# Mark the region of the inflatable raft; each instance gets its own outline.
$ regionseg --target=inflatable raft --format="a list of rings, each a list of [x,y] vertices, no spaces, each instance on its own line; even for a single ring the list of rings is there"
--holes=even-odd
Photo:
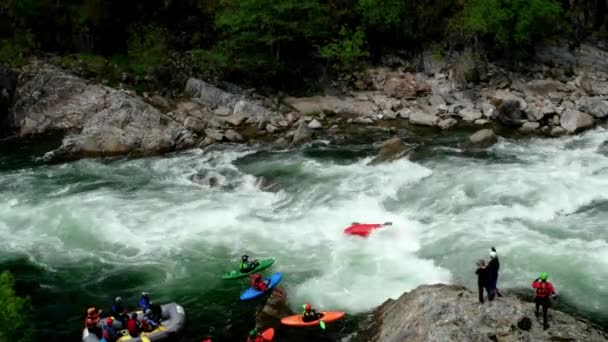
[[[122,330],[123,328],[120,322],[114,320],[114,327],[118,332],[118,342],[152,342],[171,341],[175,339],[175,335],[182,331],[185,325],[185,313],[183,308],[179,305],[175,303],[171,303],[167,304],[161,305],[162,313],[162,320],[160,326],[152,332],[143,332],[137,337],[131,337],[127,331],[128,330]],[[91,333],[85,328],[83,332],[82,342],[100,342],[100,339],[96,335]],[[137,311],[138,319],[142,318],[144,314],[140,311]]]

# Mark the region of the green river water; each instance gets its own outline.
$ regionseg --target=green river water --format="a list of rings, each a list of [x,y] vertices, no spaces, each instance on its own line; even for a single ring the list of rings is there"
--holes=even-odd
[[[17,278],[20,292],[31,296],[36,310],[33,327],[37,341],[78,341],[87,305],[97,305],[108,309],[115,295],[135,304],[140,292],[146,289],[155,301],[180,303],[187,313],[187,328],[181,341],[199,341],[206,336],[225,341],[242,340],[254,323],[254,311],[261,302],[243,303],[238,300],[248,281],[222,281],[220,275],[234,267],[243,253],[258,257],[277,257],[277,263],[267,272],[282,271],[290,305],[294,310],[306,301],[323,310],[345,310],[349,318],[328,328],[328,332],[280,330],[279,341],[336,340],[353,332],[360,317],[374,307],[422,284],[445,282],[475,286],[474,264],[478,258],[488,258],[489,246],[496,246],[501,260],[500,287],[512,292],[531,294],[530,283],[542,271],[548,272],[560,295],[559,307],[608,328],[608,148],[601,145],[608,140],[608,131],[601,128],[583,135],[556,139],[502,139],[487,151],[465,151],[458,147],[459,136],[404,137],[420,145],[408,159],[375,166],[367,166],[377,148],[372,142],[386,137],[380,135],[334,144],[321,141],[294,151],[276,151],[261,147],[222,146],[142,159],[85,160],[49,165],[35,159],[43,154],[36,147],[0,146],[0,269],[11,269]],[[342,230],[353,222],[394,222],[392,227],[378,231],[366,240],[343,235]],[[208,186],[208,177],[218,178],[218,187]]]

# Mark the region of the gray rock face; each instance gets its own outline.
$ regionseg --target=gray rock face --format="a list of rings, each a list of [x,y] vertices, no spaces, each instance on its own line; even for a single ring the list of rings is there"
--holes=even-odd
[[[187,82],[185,92],[209,106],[209,107],[214,108],[220,107],[233,108],[240,99],[240,97],[220,89],[208,83],[201,80],[191,78]]]
[[[407,146],[402,142],[400,138],[394,137],[382,143],[378,156],[371,161],[369,165],[375,165],[380,163],[392,161],[403,157],[408,150]]]
[[[562,115],[560,121],[560,125],[570,133],[576,133],[594,127],[595,121],[593,117],[587,114],[581,112],[577,110],[566,110]]]
[[[525,120],[525,115],[522,111],[520,106],[520,102],[515,100],[506,100],[499,105],[497,109],[498,115],[498,119],[503,125],[513,127],[518,127],[522,125]]]
[[[362,332],[353,337],[354,342],[371,341],[377,342],[392,341],[433,342],[471,341],[509,341],[516,342],[539,341],[582,341],[595,342],[606,341],[608,335],[570,316],[555,310],[550,310],[550,328],[544,331],[542,325],[534,316],[534,304],[524,302],[514,297],[506,296],[491,305],[479,305],[477,295],[464,287],[438,284],[439,285],[421,286],[395,300],[389,300],[376,309],[372,317],[361,328]],[[518,330],[518,322],[527,317],[532,325]]]
[[[428,114],[421,112],[414,112],[410,114],[409,118],[409,122],[415,125],[428,126],[435,126],[439,122],[439,118],[437,116]]]
[[[471,146],[481,148],[485,148],[491,146],[497,142],[497,137],[494,132],[490,129],[484,129],[475,133],[469,137],[469,142]]]
[[[335,96],[314,96],[316,97],[300,98],[287,98],[283,101],[297,110],[303,115],[322,113],[347,114],[351,114],[364,117],[372,115],[378,111],[378,107],[371,101],[358,100],[353,98],[343,98]]]
[[[456,119],[452,118],[448,118],[443,120],[442,120],[438,123],[438,127],[442,129],[442,130],[446,130],[456,125],[458,122]]]
[[[605,118],[608,114],[608,101],[598,98],[586,97],[582,97],[577,104],[580,111],[593,115],[596,118]]]
[[[11,70],[0,67],[0,139],[10,134],[13,124],[11,119],[9,116],[13,102],[17,81],[17,75]]]
[[[294,134],[292,142],[294,145],[297,144],[304,142],[308,140],[312,137],[313,133],[312,129],[311,129],[305,121],[301,119],[299,123],[298,127]]]

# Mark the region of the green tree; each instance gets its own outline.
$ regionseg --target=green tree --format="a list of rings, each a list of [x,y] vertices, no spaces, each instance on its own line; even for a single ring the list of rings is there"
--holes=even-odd
[[[0,341],[6,341],[27,342],[31,341],[31,331],[29,327],[28,319],[31,309],[30,299],[18,297],[15,293],[14,288],[14,277],[8,272],[4,272],[0,274],[0,308],[3,308],[0,311]]]
[[[333,63],[333,67],[338,70],[345,70],[352,69],[358,60],[369,55],[367,51],[364,49],[365,41],[365,35],[361,28],[359,28],[354,32],[343,26],[339,33],[339,38],[321,48],[320,51],[321,56],[326,59],[331,63]]]
[[[554,0],[470,0],[465,6],[461,16],[454,20],[453,28],[475,37],[482,38],[489,38],[499,44],[504,48],[515,46],[520,46],[531,43],[548,35],[557,29],[562,13],[562,9],[559,3]]]
[[[128,55],[131,68],[136,75],[147,75],[152,74],[160,68],[166,60],[168,47],[167,38],[167,29],[153,25],[138,26],[132,30],[128,43]]]
[[[305,61],[310,58],[315,42],[327,36],[329,20],[327,8],[317,0],[224,0],[215,22],[218,30],[224,33],[224,40],[215,48],[218,54],[227,58],[231,68],[237,71],[256,72],[262,71],[266,73],[275,74],[297,67],[297,63],[292,62]]]

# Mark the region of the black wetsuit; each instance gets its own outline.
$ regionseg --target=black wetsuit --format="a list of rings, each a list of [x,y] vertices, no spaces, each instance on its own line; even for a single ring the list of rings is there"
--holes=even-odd
[[[490,288],[489,275],[487,268],[478,267],[475,273],[477,274],[479,299],[480,303],[484,303],[484,299],[483,292],[485,288],[490,302],[494,299],[492,288]]]

